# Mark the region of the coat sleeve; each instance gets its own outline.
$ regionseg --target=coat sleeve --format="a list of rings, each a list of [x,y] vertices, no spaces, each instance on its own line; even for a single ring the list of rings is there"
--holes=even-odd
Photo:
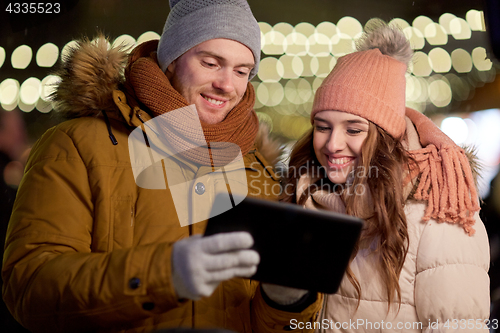
[[[488,332],[488,324],[490,300],[489,295],[489,278],[487,273],[489,265],[489,247],[487,235],[483,224],[477,213],[475,227],[476,233],[472,236],[467,235],[461,226],[448,223],[438,223],[432,220],[427,223],[420,240],[417,257],[417,271],[415,285],[415,301],[418,318],[423,324],[423,332]]]
[[[46,133],[33,148],[15,203],[7,234],[2,272],[4,301],[16,319],[33,332],[75,332],[97,327],[110,327],[119,328],[118,324],[144,319],[156,313],[161,313],[179,305],[171,280],[170,263],[172,243],[149,244],[129,249],[113,250],[107,253],[92,252],[93,214],[94,204],[88,177],[88,168],[71,138],[63,131],[53,128]]]
[[[315,302],[299,313],[283,311],[273,308],[266,303],[261,293],[261,288],[257,287],[255,296],[252,301],[252,327],[254,332],[259,333],[276,333],[285,331],[302,332],[304,333],[309,332],[314,332],[314,326],[313,324],[317,318],[323,302],[323,295],[319,293]]]

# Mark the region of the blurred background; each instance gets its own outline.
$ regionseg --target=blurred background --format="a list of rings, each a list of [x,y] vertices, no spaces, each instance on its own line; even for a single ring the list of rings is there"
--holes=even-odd
[[[250,6],[259,23],[262,34],[262,58],[259,73],[252,81],[257,97],[255,108],[260,120],[269,124],[274,135],[290,146],[310,127],[309,116],[315,91],[336,63],[337,58],[354,50],[354,43],[369,20],[376,17],[399,26],[410,40],[415,53],[414,61],[407,76],[407,105],[426,114],[458,144],[474,147],[483,167],[479,190],[484,202],[481,214],[490,235],[492,262],[490,273],[492,288],[492,302],[500,299],[499,227],[500,221],[500,179],[497,175],[500,159],[500,66],[492,53],[489,40],[487,3],[476,0],[249,0]],[[51,74],[75,40],[83,36],[94,37],[99,32],[105,32],[113,45],[124,44],[134,45],[160,36],[169,8],[168,0],[77,0],[53,1],[39,1],[53,4],[52,13],[36,14],[15,13],[12,2],[2,0],[0,10],[0,214],[2,226],[0,233],[2,243],[15,194],[30,147],[47,129],[57,123],[48,96],[58,78]],[[7,332],[22,331],[3,310],[0,324]],[[500,11],[494,13],[500,22]]]

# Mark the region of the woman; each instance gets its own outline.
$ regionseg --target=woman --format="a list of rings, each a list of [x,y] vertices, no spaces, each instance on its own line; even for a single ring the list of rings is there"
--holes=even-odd
[[[338,293],[327,296],[316,327],[328,332],[442,332],[464,329],[472,332],[487,331],[489,314],[488,243],[484,227],[477,213],[479,209],[472,171],[464,151],[457,146],[426,117],[418,112],[405,107],[405,75],[412,53],[409,43],[402,32],[379,21],[373,21],[354,52],[338,59],[337,65],[317,90],[311,114],[312,129],[295,146],[290,156],[289,175],[285,182],[282,199],[315,209],[327,209],[361,217],[367,222]]]

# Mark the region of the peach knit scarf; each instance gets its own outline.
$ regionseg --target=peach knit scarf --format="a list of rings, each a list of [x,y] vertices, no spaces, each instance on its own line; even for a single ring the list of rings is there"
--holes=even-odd
[[[473,235],[475,231],[472,227],[475,221],[473,215],[480,209],[474,181],[470,165],[463,149],[459,147],[436,126],[431,120],[421,113],[406,107],[406,114],[411,120],[415,126],[419,135],[420,142],[424,148],[416,150],[409,151],[409,155],[416,161],[418,168],[414,167],[404,181],[407,183],[416,176],[420,175],[418,187],[413,197],[418,200],[424,200],[428,202],[423,220],[426,221],[432,218],[439,222],[445,222],[459,223],[469,235]]]
[[[258,119],[253,108],[255,101],[255,93],[252,85],[248,83],[247,89],[240,103],[231,110],[225,119],[217,124],[208,124],[201,122],[205,139],[208,145],[193,149],[193,142],[198,141],[199,137],[192,125],[192,121],[188,117],[184,121],[171,124],[159,123],[164,133],[164,139],[169,141],[170,146],[173,141],[184,157],[198,164],[212,166],[222,166],[229,163],[235,159],[240,150],[231,149],[233,143],[239,147],[243,156],[249,152],[255,140],[258,129]],[[155,53],[158,41],[156,40],[140,44],[131,54],[125,71],[127,95],[132,107],[139,106],[137,100],[150,110],[153,116],[159,116],[171,111],[187,107],[187,102],[183,96],[172,87],[168,79],[158,66]]]

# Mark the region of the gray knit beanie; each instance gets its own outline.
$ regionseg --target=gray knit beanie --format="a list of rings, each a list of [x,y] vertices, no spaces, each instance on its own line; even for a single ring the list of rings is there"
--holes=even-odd
[[[261,50],[260,29],[258,24],[252,13],[246,0],[170,0],[171,10],[166,21],[157,51],[157,56],[160,67],[164,73],[169,64],[193,47],[207,40],[219,38],[225,38],[237,41],[245,45],[252,51],[255,61],[255,66],[250,73],[249,80],[255,76],[258,71]]]

